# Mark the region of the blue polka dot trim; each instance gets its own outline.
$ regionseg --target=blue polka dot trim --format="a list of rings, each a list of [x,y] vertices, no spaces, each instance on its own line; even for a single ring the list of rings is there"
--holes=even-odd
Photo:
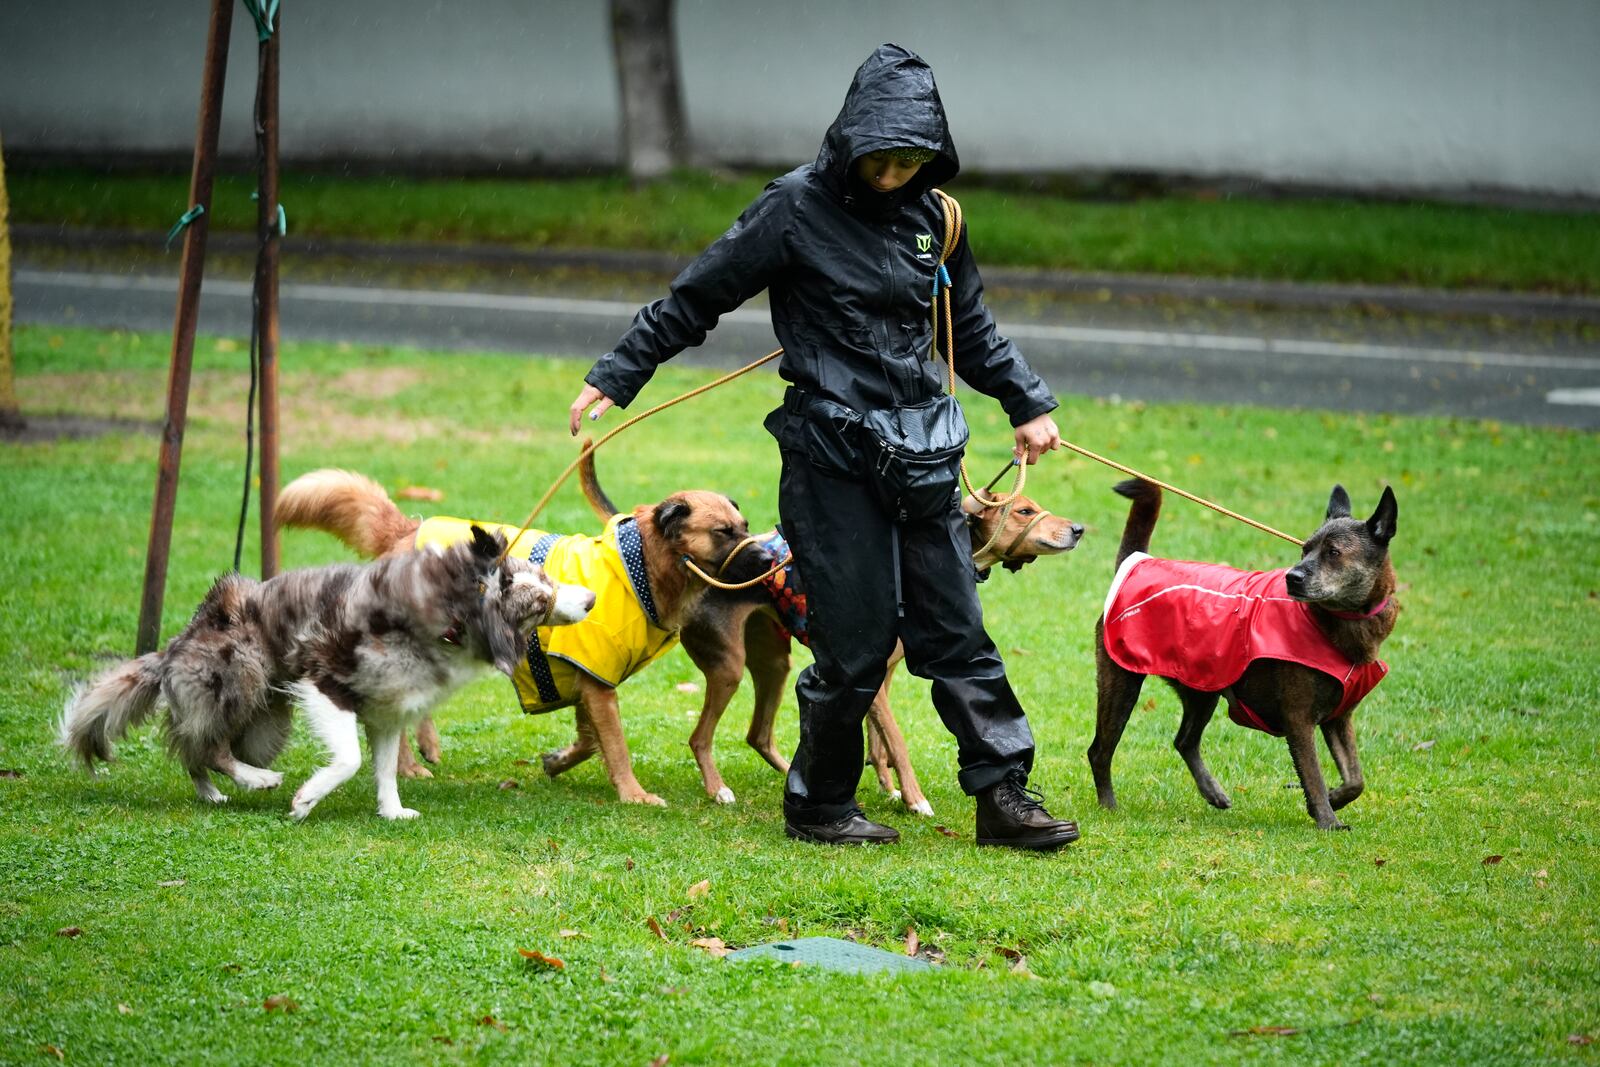
[[[529,637],[527,661],[541,701],[546,704],[560,699],[560,693],[554,681],[547,658],[540,644],[537,629]],[[534,543],[528,557],[531,562],[543,566],[551,550],[560,538],[558,534],[546,534]]]
[[[643,553],[642,538],[632,517],[628,517],[619,522],[616,529],[616,536],[619,553],[636,597],[651,623],[658,628],[662,628],[650,586]]]

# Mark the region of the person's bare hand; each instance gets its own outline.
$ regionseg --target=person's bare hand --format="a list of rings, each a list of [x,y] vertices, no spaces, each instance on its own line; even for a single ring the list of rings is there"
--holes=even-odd
[[[586,383],[569,409],[569,431],[572,436],[577,436],[584,411],[594,405],[588,417],[593,421],[613,406],[613,401],[595,386]]]
[[[1061,440],[1059,431],[1052,417],[1048,413],[1042,414],[1015,428],[1015,454],[1019,457],[1024,457],[1029,465],[1035,464],[1039,456],[1060,446]]]

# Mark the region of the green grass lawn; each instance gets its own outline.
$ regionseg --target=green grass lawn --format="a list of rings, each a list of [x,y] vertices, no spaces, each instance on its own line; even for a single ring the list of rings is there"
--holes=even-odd
[[[1336,479],[1369,511],[1386,481],[1398,492],[1402,619],[1385,653],[1393,672],[1358,713],[1368,792],[1343,813],[1351,833],[1317,833],[1304,812],[1283,742],[1217,721],[1206,751],[1235,808],[1208,809],[1170,745],[1179,717],[1175,697],[1152,684],[1117,756],[1121,811],[1098,811],[1084,755],[1094,724],[1091,634],[1126,508],[1107,469],[1049,456],[1028,483],[1045,505],[1090,527],[1080,549],[984,586],[988,617],[1039,739],[1035,784],[1084,827],[1081,843],[1050,857],[974,848],[971,803],[956,789],[953,746],[915,678],[896,679],[895,703],[937,817],[910,817],[863,780],[865,807],[905,833],[898,848],[840,852],[785,840],[778,776],[742,745],[748,687],[724,722],[718,755],[739,804],[724,809],[704,797],[685,743],[698,705],[693,666],[676,652],[623,688],[624,722],[641,782],[670,801],[665,810],[619,806],[597,760],[547,781],[535,757],[570,738],[570,713],[522,717],[504,680],[484,678],[440,711],[446,758],[435,779],[400,785],[421,820],[387,825],[376,818],[369,775],[358,775],[298,826],[286,819],[289,787],[205,810],[149,726],[130,736],[108,774],[92,779],[69,768],[52,746],[52,725],[69,686],[131,650],[157,446],[148,434],[0,448],[0,769],[0,916],[0,1062],[115,1062],[316,1063],[369,1062],[796,1063],[1594,1063],[1598,1052],[1568,1035],[1600,1035],[1600,807],[1594,792],[1600,687],[1600,440],[1589,434],[1472,422],[1242,408],[1116,405],[1069,397],[1057,417],[1073,439],[1290,531],[1312,530]],[[389,484],[438,486],[446,499],[405,508],[517,521],[574,450],[561,425],[583,368],[569,362],[289,343],[283,347],[283,471],[346,465]],[[759,527],[775,520],[776,453],[758,423],[780,392],[774,376],[751,376],[711,405],[681,405],[618,439],[600,458],[606,487],[627,505],[695,484],[729,491]],[[244,355],[235,341],[201,343],[162,633],[174,634],[230,556],[239,489]],[[18,382],[26,411],[159,418],[167,346],[162,336],[25,328],[19,333]],[[926,975],[860,978],[712,959],[688,941],[711,935],[738,947],[791,934],[845,936],[897,950],[910,926],[946,960]],[[1261,568],[1293,558],[1288,546],[1178,500],[1169,500],[1155,550]],[[973,470],[999,466],[1009,439],[995,406],[977,401]],[[296,533],[284,545],[293,566],[349,558],[328,536]],[[546,520],[560,530],[596,526],[575,490],[563,491]],[[300,730],[279,765],[296,785],[320,759]],[[643,399],[665,399],[706,375],[666,369]],[[519,947],[562,958],[564,971],[530,968]],[[792,697],[779,721],[783,748],[796,738]],[[1026,975],[999,950],[1025,953]]]
[[[1111,202],[992,187],[965,187],[958,181],[950,190],[962,201],[982,265],[1315,281],[1600,293],[1600,214],[1562,214],[1474,206],[1325,199],[1204,199],[1178,196]],[[392,240],[505,243],[522,247],[644,249],[693,254],[724,230],[771,176],[719,177],[687,172],[637,191],[623,178],[436,180],[285,174],[281,195],[293,234]],[[188,176],[109,175],[66,169],[21,171],[9,177],[13,218],[19,222],[156,230],[168,228],[187,207]],[[210,206],[214,226],[240,231],[255,227],[254,179],[224,176]]]

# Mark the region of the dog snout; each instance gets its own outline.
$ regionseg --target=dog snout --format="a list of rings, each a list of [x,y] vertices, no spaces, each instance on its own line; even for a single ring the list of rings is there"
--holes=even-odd
[[[596,596],[593,591],[585,587],[574,585],[562,585],[557,593],[554,613],[551,621],[556,624],[568,624],[580,621],[586,617],[596,604]]]
[[[1076,523],[1071,523],[1070,530],[1073,541],[1076,542],[1081,539],[1085,529],[1083,525]]]
[[[1285,581],[1288,592],[1294,596],[1304,596],[1306,589],[1307,574],[1301,567],[1295,567],[1285,572]]]

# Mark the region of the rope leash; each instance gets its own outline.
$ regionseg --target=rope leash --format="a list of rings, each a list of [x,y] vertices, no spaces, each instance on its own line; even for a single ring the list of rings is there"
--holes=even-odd
[[[727,383],[781,356],[784,351],[780,348],[738,369],[629,418],[581,450],[577,458],[568,465],[535,505],[515,537],[511,538],[496,561],[497,566],[503,562],[512,545],[525,534],[540,513],[583,460],[625,429],[663,410]]]
[[[939,358],[939,330],[941,303],[944,324],[945,352],[948,372],[947,393],[955,396],[956,376],[954,358],[953,301],[953,284],[945,264],[958,243],[965,220],[959,201],[940,190],[934,189],[944,216],[945,230],[933,285],[932,316],[932,343],[931,358]],[[1019,464],[1011,493],[996,497],[989,496],[988,492],[999,479],[993,480],[981,491],[974,488],[963,456],[958,463],[961,478],[968,492],[985,508],[1006,506],[1023,495],[1026,478],[1026,465]]]

